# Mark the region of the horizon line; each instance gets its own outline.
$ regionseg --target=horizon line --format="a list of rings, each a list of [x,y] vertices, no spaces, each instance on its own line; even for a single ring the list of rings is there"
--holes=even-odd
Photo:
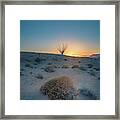
[[[46,52],[34,51],[24,50],[20,50],[20,52],[27,52],[31,53],[29,52],[36,53],[44,53],[42,54],[46,53],[44,54],[49,54],[62,55],[59,53]],[[77,57],[89,57],[93,55],[98,55],[99,54],[100,56],[100,53],[91,53],[93,54],[85,55],[81,55],[83,56],[77,55],[72,55],[64,54],[64,56],[68,56]]]

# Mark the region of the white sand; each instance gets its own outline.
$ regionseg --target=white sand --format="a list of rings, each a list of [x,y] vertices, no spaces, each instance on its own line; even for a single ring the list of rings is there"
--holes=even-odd
[[[99,69],[100,60],[99,57],[95,58],[85,58],[71,57],[59,55],[45,54],[29,53],[25,53],[21,52],[21,79],[21,84],[20,89],[21,95],[21,99],[30,100],[46,100],[49,98],[40,92],[40,88],[45,82],[50,80],[52,78],[65,75],[65,76],[69,76],[74,82],[74,88],[77,89],[87,89],[91,91],[96,95],[97,99],[101,98],[100,97],[100,82],[99,78],[100,74],[100,71],[95,69],[95,68]],[[51,72],[51,73],[45,71],[44,68],[45,68],[50,65],[47,64],[51,64],[51,66],[55,66],[54,65],[58,68],[54,68],[55,72]],[[77,99],[85,100],[86,99],[90,99],[88,96],[81,94],[80,97],[76,98]],[[38,58],[39,58],[43,60],[39,63],[35,62],[35,59]],[[39,74],[43,76],[43,79],[36,78]],[[73,65],[79,65],[80,68],[72,68]],[[70,68],[62,68],[63,65],[66,65]],[[88,64],[92,64],[92,66],[90,69]],[[30,66],[26,66],[27,63]],[[79,62],[80,60],[80,64]]]

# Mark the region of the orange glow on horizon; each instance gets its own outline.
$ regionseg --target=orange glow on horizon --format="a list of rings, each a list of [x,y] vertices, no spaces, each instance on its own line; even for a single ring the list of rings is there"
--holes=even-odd
[[[99,54],[99,51],[97,50],[93,51],[83,51],[79,52],[69,51],[65,52],[64,55],[78,57],[88,57],[93,54]],[[50,52],[46,51],[47,52],[37,51],[32,50],[34,51],[25,50],[22,50],[20,51],[31,52],[43,53],[56,54],[61,54],[56,50],[54,50]]]
[[[60,54],[60,53],[57,49],[58,45],[62,43],[68,44],[66,45],[68,46],[64,54],[65,55],[78,57],[82,57],[91,56],[89,55],[100,53],[100,52],[99,48],[94,48],[96,47],[91,44],[93,43],[85,42],[83,41],[85,40],[81,40],[79,43],[77,40],[73,39],[66,40],[62,39],[62,41],[58,40],[61,42],[58,43],[57,41],[52,47],[48,48],[32,48],[28,50],[22,50],[25,51],[37,52],[41,53],[39,52],[44,53],[56,54]]]
[[[79,57],[86,57],[92,55],[90,54],[95,54],[100,53],[100,52],[99,48],[94,48],[94,45],[93,47],[91,43],[80,42],[76,42],[76,40],[70,40],[70,39],[66,41],[64,40],[65,41],[60,43],[65,43],[69,46],[68,47],[65,52],[64,55],[72,56]],[[58,50],[57,52],[57,48],[53,48],[55,49],[51,50],[51,53],[58,54],[60,54]]]

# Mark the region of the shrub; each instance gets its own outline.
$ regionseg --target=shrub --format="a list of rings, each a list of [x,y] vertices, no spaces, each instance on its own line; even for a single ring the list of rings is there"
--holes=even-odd
[[[32,72],[29,73],[32,74]]]
[[[55,65],[48,65],[54,68],[57,68],[57,66]]]
[[[62,66],[62,68],[69,68],[69,66],[65,64],[65,65]]]
[[[40,62],[40,58],[37,57],[35,60],[35,62],[39,63]]]
[[[35,62],[40,63],[44,61],[45,61],[47,60],[42,58],[41,60],[38,56],[35,60]]]
[[[36,63],[34,63],[34,65],[39,65]]]
[[[20,71],[24,71],[23,67],[21,70],[20,68]]]
[[[20,71],[20,76],[24,76],[25,75],[21,72]]]
[[[89,89],[85,88],[81,89],[78,90],[80,90],[80,94],[82,94],[89,97],[90,99],[95,100],[97,99],[97,97],[93,91]]]
[[[96,76],[94,71],[90,70],[92,71],[89,71],[89,74],[93,76]]]
[[[80,70],[85,71],[87,70],[83,67],[80,67]]]
[[[88,64],[88,68],[92,68],[94,66],[92,64]]]
[[[98,77],[98,80],[100,80],[100,77]]]
[[[54,100],[59,99],[63,100],[62,99],[66,100],[64,99],[71,99],[73,98],[71,93],[72,91],[73,86],[73,82],[69,77],[65,76],[61,76],[61,77],[54,78],[45,83],[43,86],[41,86],[40,90],[43,94],[48,95],[49,99],[53,99]]]
[[[73,65],[72,68],[79,68],[79,65]]]
[[[55,57],[52,57],[51,61],[59,61],[59,58],[57,56],[53,56]]]
[[[24,59],[28,62],[30,62],[30,60],[26,59]]]
[[[67,61],[67,59],[65,59],[63,60]]]
[[[52,65],[52,63],[48,63],[48,65]]]
[[[35,77],[38,79],[43,79],[43,75],[41,74],[39,74]]]
[[[93,68],[97,71],[100,71],[100,69],[98,68]]]
[[[44,68],[44,71],[47,72],[52,73],[50,72],[55,72],[55,67],[51,65],[52,66],[46,66],[48,67]]]
[[[25,64],[26,67],[31,67],[30,64]]]

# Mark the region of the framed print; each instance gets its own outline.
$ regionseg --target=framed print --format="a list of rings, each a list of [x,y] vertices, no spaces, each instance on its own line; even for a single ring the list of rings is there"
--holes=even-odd
[[[1,28],[1,52],[2,50],[1,60],[1,118],[6,119],[58,119],[88,119],[113,118],[119,119],[118,115],[119,113],[119,103],[118,90],[119,86],[118,67],[119,31],[119,1],[109,1],[38,1],[16,1],[2,2],[2,12],[1,17],[2,21]]]

